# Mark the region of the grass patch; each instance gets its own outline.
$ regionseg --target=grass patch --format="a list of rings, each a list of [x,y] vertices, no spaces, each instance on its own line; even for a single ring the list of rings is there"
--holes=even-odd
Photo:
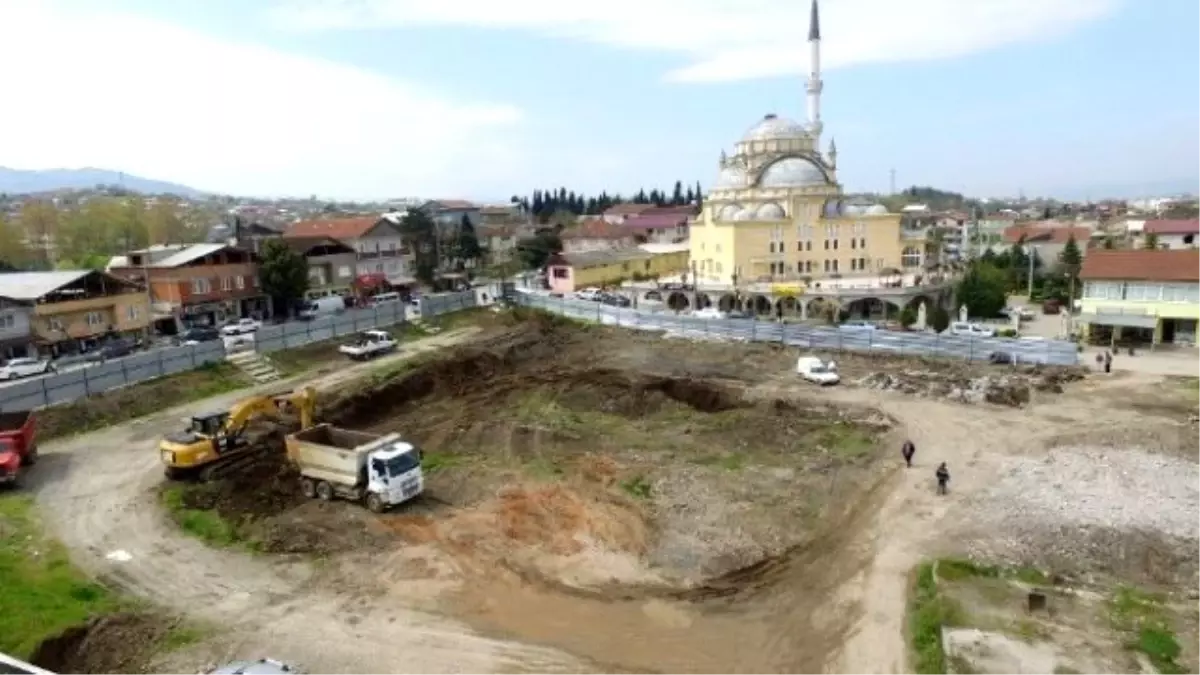
[[[421,464],[423,472],[427,474],[431,474],[442,471],[448,470],[463,464],[465,460],[462,456],[443,452],[436,452],[434,453],[423,453],[421,459]]]
[[[816,442],[832,454],[845,458],[856,458],[865,456],[873,452],[875,445],[875,440],[873,436],[855,425],[842,422],[838,422],[825,428],[815,435]]]
[[[746,460],[744,455],[735,453],[729,454],[718,454],[708,455],[694,460],[696,464],[707,466],[711,466],[731,471],[738,471],[745,467]]]
[[[1019,567],[1006,567],[984,564],[965,559],[945,558],[938,561],[938,576],[948,581],[956,581],[971,578],[986,578],[1015,580],[1032,585],[1046,585],[1050,583],[1049,577],[1039,569],[1025,566]]]
[[[649,499],[652,494],[652,483],[643,475],[639,474],[621,482],[620,487],[628,494],[633,497],[640,499]]]
[[[1126,646],[1145,655],[1159,673],[1181,673],[1188,672],[1177,661],[1182,649],[1166,615],[1164,605],[1165,597],[1160,594],[1146,592],[1130,586],[1118,586],[1109,602],[1110,618],[1115,628],[1132,636]]]
[[[0,495],[0,651],[26,660],[42,640],[85,621],[91,616],[115,611],[120,608],[120,603],[109,590],[93,582],[72,566],[63,545],[44,536],[31,497],[19,495]]]
[[[163,651],[174,651],[201,642],[212,634],[213,630],[209,627],[186,623],[180,623],[173,626],[159,642],[158,647]]]
[[[908,605],[907,631],[911,651],[913,671],[917,673],[947,673],[947,659],[942,638],[942,627],[963,624],[962,608],[954,601],[938,592],[934,562],[925,562],[918,566],[913,574]],[[942,571],[939,563],[938,574]]]
[[[176,406],[243,388],[252,384],[246,376],[233,365],[225,362],[208,363],[192,370],[118,389],[112,390],[65,404],[46,408],[38,412],[39,437],[43,440],[69,436],[122,423]]]
[[[212,546],[227,547],[248,542],[240,535],[236,526],[219,515],[216,511],[195,509],[188,506],[188,491],[192,489],[204,489],[203,485],[194,486],[186,485],[171,485],[164,488],[160,494],[162,502],[171,517],[184,532]]]

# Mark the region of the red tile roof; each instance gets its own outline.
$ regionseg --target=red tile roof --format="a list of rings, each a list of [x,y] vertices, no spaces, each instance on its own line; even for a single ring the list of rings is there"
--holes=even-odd
[[[303,221],[292,224],[284,234],[285,237],[292,238],[327,237],[337,240],[355,239],[364,235],[379,223],[382,219],[377,216],[344,218],[308,221]]]
[[[655,214],[678,214],[688,216],[698,214],[698,208],[694,205],[675,205],[673,206],[667,206],[657,207],[648,212],[644,211],[640,215]]]
[[[631,233],[622,226],[601,220],[593,220],[584,222],[561,233],[561,239],[604,239],[609,240],[630,237]]]
[[[610,216],[630,216],[639,214],[655,207],[651,204],[622,203],[611,206],[603,212],[603,215]]]
[[[1200,282],[1200,251],[1187,249],[1177,250],[1111,250],[1099,249],[1090,251],[1083,261],[1079,278],[1102,280],[1131,280],[1193,282]]]
[[[687,222],[687,214],[665,213],[655,210],[630,217],[619,226],[628,230],[672,229]]]
[[[1177,235],[1200,234],[1200,219],[1196,219],[1184,220],[1181,219],[1177,220],[1151,220],[1146,222],[1144,226],[1144,234],[1167,235]]]
[[[1046,243],[1065,244],[1072,236],[1082,247],[1089,239],[1093,230],[1086,227],[1074,227],[1059,225],[1029,224],[1027,225],[1017,225],[1006,227],[1003,232],[1004,241],[1011,244],[1019,242],[1023,236],[1025,241],[1029,243]]]

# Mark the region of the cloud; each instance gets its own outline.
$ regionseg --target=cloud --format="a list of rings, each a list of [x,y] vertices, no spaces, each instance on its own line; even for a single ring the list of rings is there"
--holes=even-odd
[[[5,103],[0,108],[0,154],[5,165],[21,168],[97,166],[191,185],[198,188],[242,194],[365,197],[420,195],[458,196],[481,184],[511,180],[513,168],[522,164],[510,134],[493,133],[521,123],[521,111],[513,106],[453,101],[429,90],[357,68],[251,45],[228,42],[167,23],[135,15],[78,11],[35,0],[5,0],[0,3],[0,63],[5,63]],[[487,161],[473,161],[477,146]]]
[[[610,0],[604,2],[528,0],[278,0],[269,13],[278,24],[295,30],[366,29],[393,27],[466,26],[498,30],[517,30],[608,45],[617,48],[674,53],[687,60],[688,65],[666,73],[666,80],[682,82],[733,81],[808,72],[807,32],[809,3],[805,0]],[[1113,12],[1122,0],[823,0],[821,7],[824,69],[860,64],[954,58],[1010,44],[1050,38]]]

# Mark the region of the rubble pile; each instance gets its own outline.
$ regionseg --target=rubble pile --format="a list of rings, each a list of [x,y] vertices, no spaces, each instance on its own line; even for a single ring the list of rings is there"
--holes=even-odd
[[[920,370],[880,371],[870,373],[857,381],[856,385],[873,389],[934,398],[942,398],[969,404],[987,403],[1015,407],[1020,407],[1030,403],[1033,391],[1062,393],[1064,383],[1082,379],[1082,374],[1067,369],[1057,370],[1026,371],[1015,370],[972,376],[962,373]]]

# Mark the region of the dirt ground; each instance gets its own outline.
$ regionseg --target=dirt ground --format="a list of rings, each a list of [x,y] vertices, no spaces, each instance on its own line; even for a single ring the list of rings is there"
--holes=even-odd
[[[156,672],[147,664],[154,659],[154,646],[171,640],[172,631],[177,625],[177,620],[152,614],[122,613],[95,618],[80,626],[73,627],[54,637],[44,640],[30,659],[31,663],[41,668],[59,673],[127,673]]]
[[[637,333],[539,320],[473,342],[467,350],[351,383],[352,372],[325,383],[319,418],[355,428],[399,432],[423,446],[430,475],[426,498],[379,518],[350,503],[306,503],[296,497],[294,475],[272,463],[195,499],[250,528],[268,552],[307,554],[278,556],[211,549],[172,530],[153,495],[162,477],[153,452],[155,420],[118,427],[48,447],[39,495],[63,540],[103,579],[130,592],[229,625],[235,633],[180,657],[210,661],[267,654],[325,672],[448,671],[905,672],[904,611],[908,572],[927,556],[975,552],[1020,560],[1037,552],[1008,544],[1058,531],[1057,551],[1084,550],[1054,559],[1064,573],[1083,574],[1123,546],[1121,573],[1133,573],[1161,541],[1190,542],[1193,555],[1167,561],[1182,570],[1194,569],[1196,533],[1175,515],[1139,520],[1127,508],[1105,507],[1086,517],[1069,511],[1038,511],[1045,499],[1037,490],[1065,490],[1080,462],[1108,470],[1093,447],[1134,448],[1152,459],[1111,471],[1163,471],[1154,456],[1195,463],[1195,433],[1183,404],[1153,417],[1127,403],[1162,388],[1157,378],[1079,379],[1075,372],[836,355],[845,386],[822,390],[796,381],[794,350],[762,345],[693,344]],[[931,471],[944,460],[954,474],[950,496],[934,496]],[[901,438],[912,438],[918,449],[915,467],[906,472],[896,456]],[[1021,462],[1076,447],[1046,474]],[[1189,493],[1171,488],[1157,509],[1187,509]],[[1093,521],[1106,518],[1118,525],[1102,536]],[[1006,498],[1015,505],[1011,513],[995,507]],[[1001,516],[979,527],[989,509]]]

